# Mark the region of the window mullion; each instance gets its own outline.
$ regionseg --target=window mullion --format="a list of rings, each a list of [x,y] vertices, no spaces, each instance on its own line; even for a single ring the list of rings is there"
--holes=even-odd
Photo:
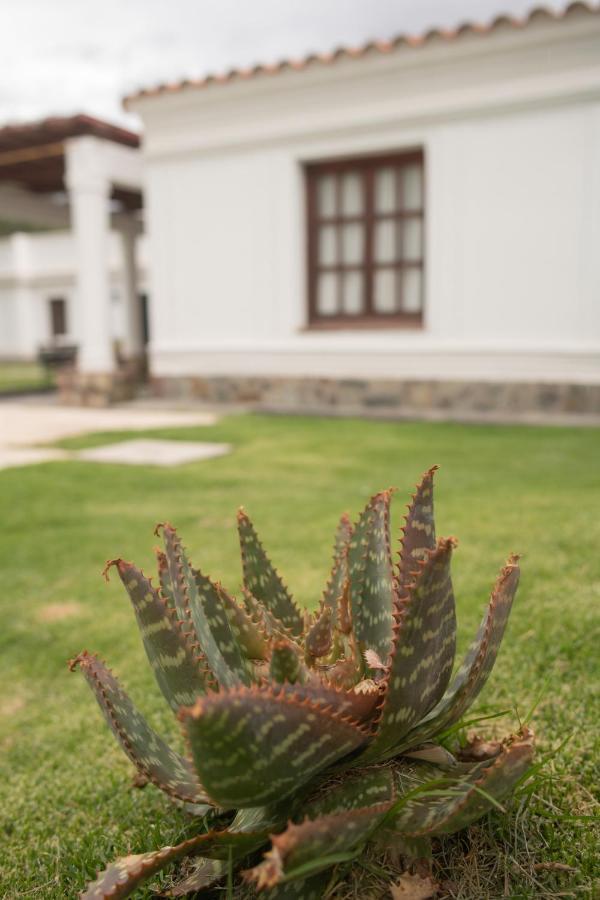
[[[343,270],[343,260],[342,256],[343,250],[342,238],[343,226],[341,223],[342,211],[342,176],[338,172],[335,177],[335,210],[336,222],[335,229],[336,251],[336,262],[338,267],[336,277],[337,305],[337,315],[343,315],[344,309],[343,284],[344,283]]]
[[[365,186],[365,251],[364,266],[365,314],[369,316],[373,314],[373,283],[374,279],[373,268],[374,244],[374,169],[370,165],[364,172]]]
[[[396,299],[396,312],[402,313],[404,305],[404,268],[402,266],[396,269],[395,279]],[[404,219],[401,215],[396,221],[396,255],[398,263],[404,263]],[[404,167],[400,166],[396,171],[396,204],[398,212],[404,212]]]

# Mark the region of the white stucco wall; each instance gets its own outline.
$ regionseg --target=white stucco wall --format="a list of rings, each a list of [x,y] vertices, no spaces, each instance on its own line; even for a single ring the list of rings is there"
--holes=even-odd
[[[535,19],[523,32],[509,27],[485,36],[458,39],[335,64],[136,101],[145,126],[147,227],[150,231],[152,366],[155,375],[224,374],[318,375],[376,377],[444,377],[600,382],[600,16],[581,12],[556,23]],[[307,319],[303,165],[314,159],[416,148],[424,148],[426,180],[426,287],[424,328],[411,330],[311,332],[305,329]]]
[[[78,344],[81,338],[80,305],[77,298],[75,245],[72,234],[67,230],[33,234],[17,233],[0,240],[0,357],[29,359],[35,357],[40,346],[50,342],[50,317],[49,302],[51,298],[64,298],[66,302],[67,334],[64,342]],[[115,340],[122,339],[125,331],[123,248],[119,234],[112,232],[109,244],[109,264],[112,300],[112,332]],[[146,241],[142,235],[138,240],[139,290],[146,290]]]

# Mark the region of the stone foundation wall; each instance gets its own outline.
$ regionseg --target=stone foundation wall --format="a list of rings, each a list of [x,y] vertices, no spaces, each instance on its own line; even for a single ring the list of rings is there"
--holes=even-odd
[[[154,377],[151,382],[154,395],[164,398],[248,406],[255,409],[335,414],[365,414],[396,417],[468,418],[495,418],[507,420],[539,415],[552,416],[600,416],[600,385],[573,384],[448,381],[412,381],[275,377],[188,377]]]
[[[56,378],[60,402],[69,405],[103,407],[133,399],[145,377],[145,360],[132,360],[125,363],[120,364],[117,370],[111,373],[82,373],[72,366],[61,368],[57,373]]]

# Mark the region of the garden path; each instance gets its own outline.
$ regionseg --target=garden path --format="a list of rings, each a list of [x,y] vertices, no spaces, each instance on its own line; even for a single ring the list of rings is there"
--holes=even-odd
[[[213,412],[201,410],[195,411],[170,409],[132,403],[101,409],[60,406],[50,400],[38,399],[32,400],[6,400],[0,402],[0,469],[65,458],[74,456],[68,451],[43,445],[67,438],[94,432],[145,430],[153,428],[213,425],[218,418]]]

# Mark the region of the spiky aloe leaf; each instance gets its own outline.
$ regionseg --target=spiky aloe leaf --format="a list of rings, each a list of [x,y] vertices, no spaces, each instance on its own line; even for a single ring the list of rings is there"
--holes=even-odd
[[[365,843],[383,821],[390,808],[391,800],[377,805],[359,808],[322,816],[314,820],[308,819],[299,825],[289,824],[286,830],[280,834],[272,836],[272,849],[266,853],[263,862],[244,873],[244,877],[260,890],[272,887],[280,883],[315,874],[328,868],[335,863],[351,859],[360,853]]]
[[[252,618],[227,592],[223,587],[219,586],[220,597],[229,621],[233,635],[241,651],[248,659],[257,660],[267,660],[269,656],[269,642],[263,630]]]
[[[367,734],[360,726],[306,700],[302,701],[286,692],[255,688],[249,689],[240,688],[201,698],[194,706],[180,712],[188,737],[196,769],[210,797],[221,806],[249,807],[274,802],[297,790],[318,772],[359,747],[366,741]]]
[[[325,605],[319,615],[306,635],[305,644],[306,653],[309,658],[318,658],[326,656],[331,650],[333,642],[333,615],[331,607]]]
[[[155,546],[154,551],[157,558],[158,574],[161,593],[171,608],[176,610],[175,597],[169,569],[169,566],[166,554]]]
[[[301,661],[298,654],[288,643],[282,642],[278,642],[273,645],[270,663],[270,676],[273,681],[281,684],[286,683],[294,684],[301,677]]]
[[[251,521],[243,510],[239,510],[237,520],[242,559],[244,583],[246,590],[265,605],[295,636],[301,636],[303,628],[303,619],[290,594],[278,573],[268,558]]]
[[[142,572],[133,565],[121,559],[115,559],[108,562],[105,568],[105,578],[111,566],[115,566],[131,600],[148,659],[159,687],[168,703],[176,713],[181,706],[191,705],[198,696],[206,692],[208,685],[201,661],[195,655],[192,646],[175,615]]]
[[[434,472],[440,467],[434,465],[423,476],[412,498],[402,531],[398,578],[400,589],[408,587],[413,581],[417,562],[426,558],[427,551],[434,550],[436,546],[433,493]]]
[[[155,534],[159,535],[161,528],[162,532],[168,569],[168,578],[171,592],[178,616],[184,622],[191,622],[189,604],[189,587],[193,579],[190,565],[177,532],[169,522],[156,524]],[[166,575],[164,571],[160,583],[167,583]],[[160,559],[159,561],[159,575],[160,573]]]
[[[416,728],[409,733],[398,746],[397,752],[427,740],[458,722],[464,713],[471,705],[483,687],[494,665],[505,630],[520,577],[517,555],[512,555],[501,571],[493,588],[487,609],[475,638],[448,689],[440,701]]]
[[[342,634],[347,636],[351,634],[352,630],[352,620],[350,604],[350,581],[348,577],[343,587],[341,595],[338,599],[337,612],[337,621],[339,630]]]
[[[247,685],[251,683],[252,674],[249,662],[242,652],[233,632],[227,612],[221,586],[212,582],[210,578],[194,570],[194,581],[190,596],[190,608],[192,620],[209,665],[220,685],[224,687],[232,687],[241,683]]]
[[[377,690],[368,692],[357,692],[353,690],[339,689],[323,685],[320,681],[313,679],[303,684],[283,684],[272,687],[273,692],[286,694],[299,701],[307,701],[312,705],[324,710],[327,709],[334,710],[337,715],[350,719],[361,724],[369,723],[375,711],[380,694]]]
[[[158,851],[139,854],[133,854],[116,860],[97,876],[96,880],[90,883],[87,888],[81,895],[81,900],[121,900],[130,896],[133,892],[143,881],[160,871],[172,862],[186,855],[187,849],[183,852],[181,844],[174,847],[165,847]]]
[[[331,666],[322,667],[320,671],[325,680],[331,685],[341,689],[351,689],[362,679],[364,664],[362,655],[356,645],[353,634],[347,635],[339,634],[341,653],[341,658]]]
[[[178,613],[185,622],[189,622],[208,665],[219,685],[227,687],[251,683],[251,670],[246,658],[241,652],[233,633],[221,594],[221,587],[192,567],[177,532],[170,523],[162,523],[156,526],[156,532],[162,528],[171,581]]]
[[[283,624],[263,603],[253,596],[250,592],[243,588],[243,597],[246,610],[265,638],[284,639],[294,643],[300,650],[300,644],[298,638],[293,635],[290,629]]]
[[[384,692],[375,736],[362,761],[382,759],[401,739],[438,701],[446,688],[450,676],[455,650],[456,628],[454,597],[450,577],[450,562],[455,541],[451,538],[440,540],[435,551],[430,551],[426,560],[420,563],[417,577],[397,606],[394,630],[394,646],[384,685]]]
[[[320,786],[318,794],[304,803],[302,808],[309,819],[315,819],[322,816],[364,807],[369,807],[394,799],[396,794],[395,777],[393,769],[389,767],[378,767],[353,772],[337,783],[329,779]]]
[[[226,831],[230,834],[252,835],[236,843],[231,841],[211,847],[207,846],[204,850],[219,858],[200,858],[185,878],[175,884],[166,892],[167,896],[181,896],[194,891],[199,891],[218,882],[227,874],[230,864],[234,864],[265,843],[272,831],[279,829],[285,824],[286,818],[277,808],[262,807],[249,809],[239,810]]]
[[[467,774],[455,778],[447,777],[432,784],[432,788],[428,791],[425,783],[423,792],[408,800],[391,816],[395,828],[410,836],[416,837],[429,835],[450,834],[463,828],[480,817],[510,793],[531,764],[534,750],[533,734],[525,728],[521,734],[512,739],[494,760],[474,765]]]
[[[392,636],[392,616],[394,601],[394,578],[389,535],[389,512],[391,491],[384,491],[374,496],[369,502],[360,517],[350,540],[348,554],[350,608],[354,633],[361,650],[374,649],[382,659],[387,659],[391,648]]]
[[[163,892],[165,896],[174,897],[184,896],[191,893],[201,891],[216,884],[224,878],[228,870],[228,863],[222,860],[206,858],[201,858],[195,862],[191,871],[182,879],[173,884],[170,888]]]
[[[330,608],[335,619],[338,607],[338,601],[343,592],[348,576],[348,549],[352,533],[352,525],[348,515],[344,514],[341,518],[337,528],[334,542],[333,567],[323,594],[323,605]]]
[[[117,860],[100,873],[95,881],[89,885],[81,900],[120,900],[129,896],[144,880],[162,870],[169,864],[185,857],[212,852],[216,858],[227,859],[231,852],[240,856],[245,855],[264,843],[267,832],[256,834],[249,832],[233,832],[229,830],[211,831],[187,840],[173,847],[165,847],[157,851],[127,856]]]
[[[444,769],[450,769],[457,766],[457,760],[446,748],[439,744],[431,743],[425,743],[403,753],[403,759],[413,759],[431,763]]]
[[[142,775],[175,799],[188,803],[203,804],[207,799],[189,763],[170,748],[162,738],[154,732],[132,702],[115,677],[99,658],[85,651],[69,663],[72,672],[78,665],[94,693],[108,724],[130,760]],[[206,812],[211,808],[206,805]]]

